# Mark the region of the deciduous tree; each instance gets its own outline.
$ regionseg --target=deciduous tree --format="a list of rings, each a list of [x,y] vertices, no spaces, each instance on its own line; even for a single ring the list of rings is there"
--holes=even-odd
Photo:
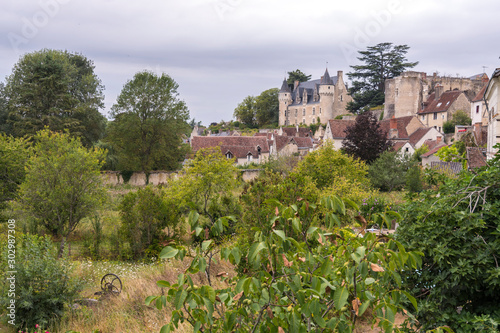
[[[105,140],[112,145],[118,158],[118,167],[122,170],[142,171],[148,174],[152,170],[174,170],[178,168],[187,151],[187,146],[182,144],[182,134],[189,131],[188,119],[189,113],[185,103],[180,99],[177,91],[178,85],[168,74],[157,75],[148,71],[136,73],[133,79],[126,83],[112,108],[113,121],[109,125]]]
[[[256,127],[256,98],[253,96],[248,96],[244,98],[244,99],[235,109],[233,115],[239,122],[251,128]]]
[[[351,113],[359,113],[366,107],[372,107],[384,104],[385,80],[399,75],[407,69],[415,67],[419,62],[407,62],[406,55],[410,47],[406,45],[394,45],[391,43],[380,43],[376,45],[368,47],[366,51],[359,51],[358,60],[364,63],[363,65],[357,65],[351,66],[353,72],[346,73],[352,82],[349,92],[354,101],[348,103],[347,108]]]
[[[357,116],[355,123],[346,129],[346,135],[343,141],[343,150],[350,155],[354,157],[362,160],[369,164],[377,159],[379,155],[391,147],[391,143],[387,138],[387,134],[380,127],[380,125],[373,113],[368,111]]]
[[[20,188],[20,199],[22,204],[39,222],[46,229],[55,236],[61,237],[59,252],[59,257],[62,256],[66,239],[75,229],[82,219],[95,213],[105,198],[105,191],[100,173],[100,169],[105,152],[99,149],[88,149],[82,146],[79,140],[66,133],[55,133],[45,129],[35,135],[34,155],[26,163],[26,177]]]
[[[268,125],[277,124],[279,120],[279,102],[278,97],[279,89],[274,88],[263,91],[258,97],[257,95],[255,102],[256,112],[255,116],[258,126],[261,127]]]
[[[8,123],[11,128],[12,134],[16,136],[33,135],[38,131],[46,127],[53,131],[61,131],[68,130],[71,135],[81,138],[83,145],[90,146],[103,136],[106,120],[99,111],[103,106],[103,86],[94,71],[94,63],[81,54],[64,51],[45,49],[24,55],[14,67],[13,72],[7,79],[5,89],[5,96],[7,101]]]

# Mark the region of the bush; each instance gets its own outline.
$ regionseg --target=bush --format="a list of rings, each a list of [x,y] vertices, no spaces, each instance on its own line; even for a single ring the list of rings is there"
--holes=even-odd
[[[370,165],[368,174],[371,181],[374,186],[382,191],[388,191],[399,190],[405,185],[406,181],[405,177],[409,162],[407,157],[401,158],[396,152],[387,151],[383,153]]]
[[[174,204],[167,205],[159,190],[149,186],[134,192],[129,192],[123,199],[119,207],[122,222],[122,226],[121,230],[126,240],[130,245],[132,255],[134,259],[141,259],[149,248],[148,255],[153,255],[162,248],[157,242],[163,237],[170,236],[175,236],[179,225],[180,215]],[[166,234],[163,229],[167,230]]]
[[[455,131],[455,125],[451,122],[453,121],[447,121],[443,123],[443,132],[446,134],[454,133]]]
[[[57,260],[57,253],[50,238],[33,235],[18,235],[16,247],[15,280],[15,296],[11,299],[15,299],[15,325],[17,329],[23,329],[27,327],[35,327],[36,324],[44,326],[50,325],[62,317],[66,306],[70,304],[77,294],[77,284],[69,278],[69,265],[63,259]],[[1,263],[3,274],[0,283],[2,291],[0,298],[1,307],[4,312],[11,301],[8,291],[10,287],[7,272],[12,270],[6,263],[7,253],[3,253]]]

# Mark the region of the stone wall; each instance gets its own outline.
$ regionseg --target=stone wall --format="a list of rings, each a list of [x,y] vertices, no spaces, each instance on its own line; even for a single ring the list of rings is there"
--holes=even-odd
[[[149,177],[149,184],[154,185],[166,184],[169,180],[178,178],[178,172],[152,171]],[[105,184],[107,185],[114,186],[124,184],[123,176],[117,171],[103,171],[101,175]],[[134,186],[146,186],[146,175],[142,172],[134,172],[127,183]],[[242,178],[246,183],[256,178],[260,174],[261,169],[248,169],[244,170],[241,170]]]

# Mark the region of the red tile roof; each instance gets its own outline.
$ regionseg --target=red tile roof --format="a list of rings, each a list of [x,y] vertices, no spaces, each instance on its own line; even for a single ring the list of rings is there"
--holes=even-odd
[[[467,157],[468,165],[469,169],[472,169],[484,166],[486,166],[486,157],[481,149],[476,147],[467,147],[466,149],[467,153]]]
[[[437,112],[443,112],[447,111],[449,107],[453,104],[463,92],[456,90],[448,91],[442,93],[439,100],[435,100],[435,93],[431,93],[424,109],[417,112],[420,114],[432,113]]]
[[[487,84],[486,83],[483,87],[472,101],[473,102],[478,102],[484,100],[484,94],[486,90],[487,86]]]
[[[415,145],[432,129],[430,128],[419,128],[409,136],[410,143],[413,145]]]
[[[397,138],[402,139],[406,139],[409,137],[406,128],[413,118],[416,118],[413,116],[407,116],[405,117],[395,118],[397,121],[397,126],[398,134]],[[390,119],[385,119],[380,122],[380,126],[382,130],[386,132],[389,137],[390,133]]]
[[[420,155],[423,157],[428,157],[436,153],[437,151],[445,146],[448,146],[444,143],[442,142],[438,145],[434,145],[434,148],[430,149],[427,153]],[[429,141],[431,140],[428,140],[425,142]]]
[[[294,136],[303,137],[308,137],[306,136],[312,137],[312,132],[309,128],[303,127],[299,127],[297,132],[297,128],[295,127],[283,127],[282,130],[283,130],[283,134],[287,136],[291,136],[296,137]]]
[[[243,136],[215,137],[197,136],[192,138],[191,144],[192,150],[195,152],[203,148],[215,147],[220,146],[223,154],[226,154],[229,150],[236,158],[244,158],[250,153],[254,156],[258,156],[258,145],[261,149],[261,153],[270,153],[269,145],[267,137],[251,137]]]
[[[335,139],[342,139],[346,137],[345,131],[348,127],[354,125],[355,121],[355,120],[332,119],[331,119],[329,122],[330,127],[332,136]]]

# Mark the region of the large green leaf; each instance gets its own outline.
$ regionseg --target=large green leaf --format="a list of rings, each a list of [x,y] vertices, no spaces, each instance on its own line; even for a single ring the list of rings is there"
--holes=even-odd
[[[337,310],[340,310],[346,303],[349,295],[348,290],[346,287],[340,287],[336,289],[334,295],[334,303]]]
[[[179,251],[178,249],[173,248],[169,246],[167,246],[162,250],[160,254],[160,258],[165,259],[167,259],[175,257]]]

